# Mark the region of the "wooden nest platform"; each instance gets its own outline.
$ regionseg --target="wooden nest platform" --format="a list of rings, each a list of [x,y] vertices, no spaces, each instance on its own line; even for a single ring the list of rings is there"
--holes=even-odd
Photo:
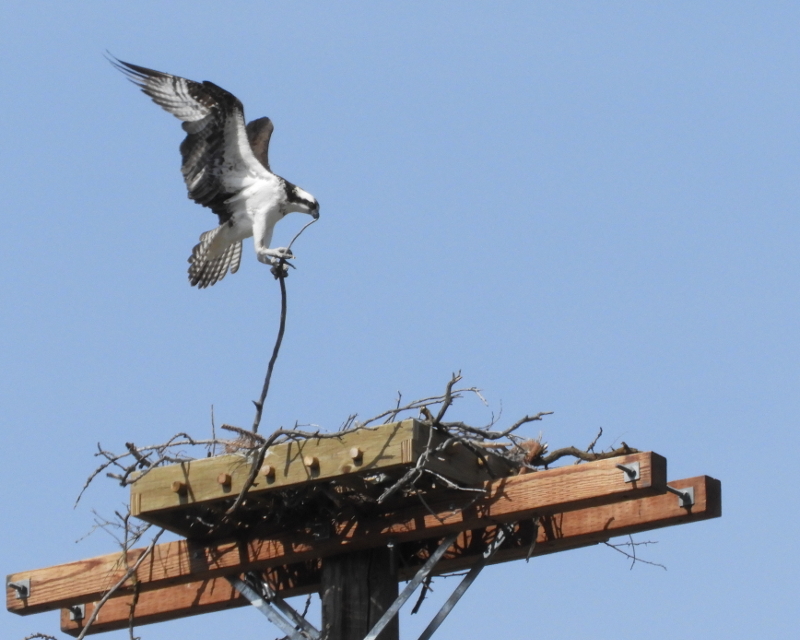
[[[371,428],[367,427],[346,432],[337,437],[306,438],[281,443],[270,447],[259,462],[257,449],[152,468],[140,474],[131,486],[131,513],[138,518],[191,539],[214,539],[268,534],[294,528],[311,528],[323,535],[327,520],[345,517],[369,517],[399,508],[411,494],[437,502],[462,489],[479,487],[488,481],[517,474],[519,469],[503,457],[483,448],[469,446],[428,425],[410,419]],[[390,500],[381,500],[388,490],[414,469],[426,477],[409,491],[398,491]]]

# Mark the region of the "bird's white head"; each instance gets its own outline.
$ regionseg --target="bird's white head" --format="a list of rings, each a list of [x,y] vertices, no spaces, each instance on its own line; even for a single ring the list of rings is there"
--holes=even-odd
[[[286,184],[287,200],[290,207],[287,212],[298,212],[310,214],[316,220],[319,216],[319,203],[310,193],[297,186],[287,182]]]

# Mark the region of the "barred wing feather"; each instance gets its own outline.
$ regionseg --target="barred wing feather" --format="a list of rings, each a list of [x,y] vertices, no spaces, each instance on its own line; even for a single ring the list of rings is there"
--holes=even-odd
[[[182,171],[190,199],[209,208],[220,217],[220,225],[230,219],[232,212],[226,202],[241,191],[249,177],[257,177],[266,170],[253,154],[245,128],[242,103],[233,95],[210,81],[198,82],[113,59],[113,64],[157,104],[181,120],[187,135],[180,147],[182,158]]]

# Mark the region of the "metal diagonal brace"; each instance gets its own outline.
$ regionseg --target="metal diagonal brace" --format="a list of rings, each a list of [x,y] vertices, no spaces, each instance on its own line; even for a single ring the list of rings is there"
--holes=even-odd
[[[425,579],[430,574],[434,567],[447,550],[455,541],[459,534],[455,533],[447,537],[419,570],[412,580],[407,585],[394,602],[384,613],[364,639],[365,640],[376,640],[378,636],[399,611],[402,606],[411,596],[416,589]]]
[[[296,628],[301,629],[307,636],[313,640],[318,640],[321,632],[312,625],[300,614],[273,590],[268,583],[261,578],[257,572],[247,572],[246,577],[247,581],[252,585],[258,585],[263,599],[268,603],[280,610],[284,615],[294,622]]]
[[[235,576],[228,576],[228,580],[240,594],[244,597],[292,640],[319,640],[320,632],[309,623],[289,605],[276,595],[270,587],[258,578],[259,588],[267,594],[265,598],[246,582]],[[255,574],[248,574],[248,578],[254,579]]]
[[[419,640],[429,640],[482,570],[491,556],[498,550],[507,537],[511,533],[510,529],[505,526],[501,526],[497,528],[497,533],[494,540],[488,545],[482,556],[466,575],[430,623],[419,637]]]

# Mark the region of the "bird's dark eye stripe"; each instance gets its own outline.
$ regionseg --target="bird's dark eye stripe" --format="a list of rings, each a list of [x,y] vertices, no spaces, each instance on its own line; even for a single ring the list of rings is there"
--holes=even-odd
[[[297,193],[295,189],[291,189],[288,194],[290,201],[296,203],[311,204],[309,200],[303,196]]]

